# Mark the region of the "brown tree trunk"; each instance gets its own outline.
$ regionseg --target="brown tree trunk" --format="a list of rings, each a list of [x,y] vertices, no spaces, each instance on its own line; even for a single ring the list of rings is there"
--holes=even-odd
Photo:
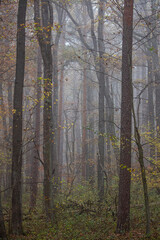
[[[18,14],[17,31],[17,46],[16,69],[16,75],[14,91],[14,108],[15,112],[13,116],[13,137],[12,168],[12,220],[12,224],[11,228],[12,233],[19,235],[23,233],[22,226],[22,201],[21,197],[22,193],[22,184],[21,180],[22,176],[22,114],[23,92],[24,77],[25,59],[25,20],[26,14],[27,0],[19,0]]]
[[[120,152],[120,168],[119,191],[118,211],[117,228],[117,232],[121,233],[124,232],[129,231],[130,225],[130,190],[131,176],[130,172],[131,164],[131,129],[132,123],[131,119],[132,119],[131,113],[132,107],[132,44],[133,22],[133,0],[124,0],[123,26],[123,34],[122,57],[122,89],[121,112],[121,139]]]

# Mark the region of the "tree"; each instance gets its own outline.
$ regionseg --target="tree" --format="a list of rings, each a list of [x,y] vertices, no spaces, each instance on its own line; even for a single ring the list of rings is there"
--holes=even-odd
[[[7,240],[6,230],[5,227],[3,213],[2,205],[1,200],[1,187],[0,189],[0,239],[3,240]]]
[[[123,26],[123,32],[122,55],[122,89],[121,112],[121,137],[120,142],[121,140],[120,151],[120,168],[119,191],[118,211],[117,228],[117,232],[129,231],[130,225],[130,191],[131,175],[130,171],[131,167],[131,139],[132,117],[131,113],[133,101],[132,98],[132,45],[133,23],[133,0],[124,0]]]
[[[41,15],[40,14],[40,1],[38,0],[34,0],[34,8],[35,24],[37,32],[37,36],[41,51],[44,67],[44,109],[43,114],[44,128],[43,137],[44,145],[43,149],[44,165],[44,196],[45,208],[46,214],[48,219],[51,219],[52,215],[51,206],[51,178],[52,172],[51,165],[52,165],[51,161],[51,156],[52,148],[51,150],[52,130],[51,122],[52,116],[52,62],[51,39],[51,30],[53,23],[53,10],[51,6],[48,1],[44,0],[42,0]],[[40,16],[42,16],[42,21],[40,21]]]
[[[13,149],[12,156],[12,220],[12,224],[11,228],[12,233],[19,235],[23,233],[22,224],[22,201],[21,197],[22,193],[22,143],[23,145],[22,138],[22,114],[23,92],[24,77],[25,61],[25,21],[27,4],[27,0],[19,0],[18,12],[17,23],[17,44],[16,67],[16,73],[14,91],[14,106],[13,127],[13,140],[12,145]]]
[[[36,203],[38,187],[38,178],[39,172],[38,172],[40,153],[40,126],[41,116],[40,112],[41,98],[41,87],[42,69],[42,60],[41,55],[40,48],[38,48],[37,65],[37,75],[36,92],[36,96],[37,102],[35,112],[35,130],[34,149],[34,158],[33,160],[31,172],[32,172],[31,188],[30,205],[31,209],[33,209],[35,207]]]

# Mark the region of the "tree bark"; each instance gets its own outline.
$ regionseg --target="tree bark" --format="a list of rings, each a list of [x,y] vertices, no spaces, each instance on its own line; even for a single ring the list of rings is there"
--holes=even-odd
[[[41,51],[44,67],[44,100],[43,123],[44,124],[43,131],[43,142],[44,146],[43,147],[44,169],[44,197],[45,209],[47,218],[51,220],[53,217],[51,198],[52,198],[52,189],[51,178],[53,169],[51,168],[52,164],[51,154],[52,150],[52,142],[51,144],[52,138],[52,65],[51,38],[51,28],[53,24],[53,13],[47,0],[42,0],[41,12],[42,18],[42,26],[40,20],[40,11],[39,0],[34,0],[34,6],[35,22],[37,29],[37,36],[39,43]]]
[[[23,233],[22,226],[22,201],[21,197],[22,193],[22,184],[21,180],[22,176],[22,114],[23,92],[24,77],[25,59],[25,21],[27,4],[27,0],[19,0],[18,14],[17,31],[17,45],[16,68],[16,75],[14,91],[14,110],[15,112],[13,116],[13,140],[12,144],[13,148],[12,157],[12,220],[12,224],[11,228],[12,233],[19,235]]]
[[[117,232],[121,233],[124,232],[129,231],[130,227],[130,191],[131,175],[130,171],[131,165],[131,134],[132,118],[131,113],[133,100],[132,99],[132,45],[133,23],[133,0],[124,0],[123,26],[123,32],[122,55],[122,89],[121,112],[121,137],[120,142],[121,140],[120,149],[120,168],[119,191],[118,211],[117,228]]]

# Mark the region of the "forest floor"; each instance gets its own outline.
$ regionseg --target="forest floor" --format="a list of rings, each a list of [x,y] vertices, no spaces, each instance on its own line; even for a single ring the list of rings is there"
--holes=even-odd
[[[110,190],[106,196],[106,200],[101,204],[98,201],[94,191],[86,191],[85,187],[80,186],[75,190],[71,196],[65,199],[65,196],[60,196],[56,204],[56,222],[52,225],[46,221],[45,216],[42,210],[42,199],[38,201],[37,207],[33,212],[29,212],[26,199],[25,198],[24,211],[24,217],[23,221],[24,235],[19,237],[11,235],[9,236],[9,240],[59,240],[126,240],[136,240],[143,239],[160,240],[160,199],[155,189],[150,189],[151,222],[151,235],[147,237],[145,234],[145,214],[143,200],[143,193],[141,188],[137,184],[136,187],[132,187],[131,212],[131,230],[128,234],[115,234],[116,226],[117,196],[114,188]]]

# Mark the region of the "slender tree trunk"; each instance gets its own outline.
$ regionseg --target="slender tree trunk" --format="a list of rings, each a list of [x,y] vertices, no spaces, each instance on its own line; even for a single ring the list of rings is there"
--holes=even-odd
[[[62,61],[62,66],[60,80],[60,84],[59,101],[59,110],[58,108],[59,115],[58,113],[59,118],[58,123],[59,123],[58,130],[58,159],[60,168],[59,171],[60,178],[60,182],[62,181],[62,177],[63,161],[63,140],[64,136],[63,123],[64,118],[63,111],[63,102],[64,86],[64,64]]]
[[[150,233],[150,212],[149,199],[148,190],[146,174],[144,163],[144,156],[143,149],[141,141],[141,139],[137,125],[136,120],[135,112],[134,109],[134,105],[132,110],[133,112],[134,127],[134,131],[135,139],[138,150],[138,159],[140,166],[141,170],[141,174],[143,186],[144,198],[145,207],[146,223],[146,234],[149,235]]]
[[[87,103],[88,121],[89,128],[87,131],[87,138],[88,142],[87,147],[87,157],[86,174],[86,178],[89,183],[93,186],[95,179],[95,158],[95,154],[94,137],[94,118],[93,107],[92,105],[94,101],[94,92],[92,86],[91,87],[89,83],[87,86]],[[89,74],[88,78],[92,79],[91,71],[89,69],[88,75]]]
[[[86,133],[87,117],[87,80],[86,71],[86,67],[84,64],[83,69],[83,92],[82,109],[82,180],[86,180],[86,157],[87,151],[86,144],[87,146],[86,137]]]
[[[61,169],[59,169],[58,152],[58,113],[58,84],[59,86],[58,77],[58,43],[54,46],[53,55],[53,77],[54,75],[53,82],[53,98],[52,119],[53,129],[52,127],[53,135],[52,154],[52,158],[53,160],[52,165],[52,169],[54,169],[54,173],[53,175],[54,179],[53,186],[53,191],[54,197],[55,197],[58,191],[59,185],[59,176],[60,178],[59,171]]]
[[[41,55],[40,48],[38,48],[37,71],[37,78],[36,91],[36,95],[37,103],[35,113],[35,131],[34,148],[34,155],[32,167],[31,172],[31,189],[30,202],[30,206],[32,210],[35,207],[37,198],[38,184],[38,175],[39,171],[38,166],[39,168],[40,149],[40,128],[41,116],[40,112],[41,100],[41,86],[42,68],[42,59]]]
[[[148,85],[149,83],[148,90],[148,117],[149,125],[149,129],[151,133],[151,139],[154,139],[154,128],[155,130],[154,123],[154,115],[155,117],[154,111],[153,94],[153,88],[154,90],[153,83],[153,74],[152,61],[151,56],[149,53],[148,66]],[[155,148],[154,144],[150,143],[150,156],[152,162],[155,158]]]
[[[21,197],[22,193],[22,181],[21,183],[22,175],[22,114],[23,92],[24,77],[25,59],[25,20],[26,14],[27,0],[19,0],[18,14],[17,31],[17,47],[16,70],[16,75],[14,91],[14,108],[15,112],[13,116],[13,141],[12,164],[12,225],[11,232],[18,235],[23,233],[22,226],[22,201]]]
[[[131,118],[132,120],[131,112],[133,99],[132,101],[132,44],[133,22],[133,0],[124,0],[123,26],[123,34],[122,57],[122,89],[121,112],[121,135],[120,158],[120,168],[119,191],[118,213],[117,226],[117,231],[118,233],[129,231],[130,227],[130,191],[131,175],[130,171],[131,165],[131,129],[132,123]]]
[[[98,146],[99,150],[98,159],[98,189],[99,197],[102,201],[104,194],[104,137],[105,129],[104,110],[104,105],[105,85],[105,70],[103,56],[105,52],[104,41],[103,37],[104,21],[104,0],[100,0],[99,3],[99,10],[98,17],[99,15],[98,33],[98,37],[99,57],[99,65],[98,69],[99,71],[98,75],[99,87],[99,129]]]
[[[143,186],[144,196],[145,207],[146,223],[146,234],[149,235],[150,233],[150,211],[149,200],[148,191],[146,175],[144,163],[143,154],[143,150],[140,140],[141,142],[140,137],[139,133],[137,128],[136,130],[137,140],[136,140],[138,148],[139,156],[139,161],[141,169],[141,173]]]

